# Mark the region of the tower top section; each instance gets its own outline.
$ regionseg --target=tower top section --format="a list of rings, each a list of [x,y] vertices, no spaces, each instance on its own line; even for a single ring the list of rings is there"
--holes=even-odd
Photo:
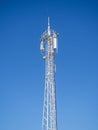
[[[43,54],[45,52],[46,48],[45,49],[46,46],[51,44],[51,48],[53,49],[52,52],[55,52],[57,49],[57,43],[58,33],[54,30],[50,28],[50,19],[48,16],[48,26],[47,30],[45,30],[41,36],[41,42],[40,46],[40,50]]]
[[[50,17],[48,17],[48,26],[47,30],[44,31],[41,36],[41,41],[47,41],[47,40],[55,35],[55,37],[58,37],[58,33],[54,30],[50,28]]]

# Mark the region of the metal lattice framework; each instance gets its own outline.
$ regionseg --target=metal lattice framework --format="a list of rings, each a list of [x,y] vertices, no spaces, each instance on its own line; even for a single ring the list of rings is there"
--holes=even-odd
[[[40,49],[43,55],[43,59],[45,60],[45,81],[44,100],[43,111],[42,126],[42,130],[57,130],[57,119],[56,102],[56,89],[55,76],[56,70],[55,59],[55,55],[57,48],[57,39],[58,35],[55,31],[50,29],[50,21],[48,17],[48,29],[42,34],[41,39]]]

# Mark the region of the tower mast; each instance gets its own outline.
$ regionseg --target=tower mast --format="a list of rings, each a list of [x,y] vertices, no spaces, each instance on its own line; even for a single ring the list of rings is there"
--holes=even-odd
[[[56,87],[55,78],[56,68],[55,59],[55,55],[57,48],[57,41],[58,35],[55,30],[50,29],[50,19],[48,16],[48,29],[44,32],[43,33],[41,37],[40,50],[42,52],[43,58],[45,61],[45,80],[44,97],[43,111],[42,124],[42,130],[57,130],[57,118],[56,101]]]

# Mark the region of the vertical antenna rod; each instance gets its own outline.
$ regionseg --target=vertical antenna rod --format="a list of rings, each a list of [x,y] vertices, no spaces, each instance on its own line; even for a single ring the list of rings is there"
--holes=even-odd
[[[45,80],[44,97],[43,111],[42,124],[42,130],[58,130],[57,127],[57,118],[56,101],[56,88],[55,75],[56,71],[55,67],[56,69],[55,59],[55,55],[57,48],[57,43],[58,33],[57,35],[56,31],[50,29],[50,19],[48,16],[48,29],[43,33],[41,37],[40,50],[42,52],[44,61],[45,61]]]
[[[48,31],[50,28],[50,18],[48,16]]]
[[[50,35],[50,18],[48,16],[48,35]]]

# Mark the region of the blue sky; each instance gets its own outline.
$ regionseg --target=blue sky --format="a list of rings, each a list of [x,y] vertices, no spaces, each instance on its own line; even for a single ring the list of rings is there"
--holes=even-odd
[[[42,110],[43,103],[44,81],[44,61],[42,60],[42,56],[39,49],[40,41],[40,37],[42,33],[47,27],[47,17],[50,16],[51,24],[51,28],[55,29],[59,34],[58,52],[56,56],[57,71],[56,75],[57,93],[57,104],[58,126],[58,130],[98,130],[98,2],[94,0],[53,0],[31,0],[12,0],[1,0],[0,3],[0,130],[41,130]]]

